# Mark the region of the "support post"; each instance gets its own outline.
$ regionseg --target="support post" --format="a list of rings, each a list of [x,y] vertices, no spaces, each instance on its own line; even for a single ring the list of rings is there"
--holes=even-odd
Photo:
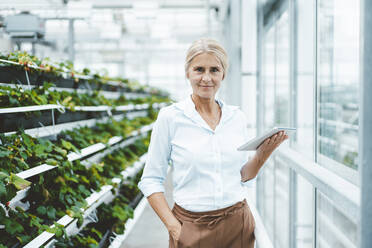
[[[68,42],[69,60],[72,62],[74,62],[75,55],[74,44],[74,19],[69,19],[69,27],[68,38]]]
[[[361,248],[368,248],[372,247],[372,183],[372,128],[372,100],[371,96],[372,92],[372,35],[369,28],[372,26],[372,17],[371,13],[372,9],[372,1],[366,0],[361,0],[360,12],[361,16],[360,53],[361,57],[360,62],[361,67],[359,91],[360,96],[359,109],[359,168],[360,176],[361,198],[360,223],[360,235],[359,239]]]

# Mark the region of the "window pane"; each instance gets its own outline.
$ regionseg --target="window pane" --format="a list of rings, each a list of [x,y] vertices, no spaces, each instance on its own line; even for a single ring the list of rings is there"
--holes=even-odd
[[[297,0],[297,11],[296,15],[297,19],[296,25],[297,41],[297,49],[296,53],[297,61],[295,73],[295,83],[297,87],[293,90],[297,89],[295,109],[297,126],[296,139],[293,146],[294,149],[300,151],[303,155],[312,160],[313,160],[314,156],[314,93],[314,51],[314,1],[310,0]]]
[[[318,77],[319,92],[318,101],[319,108],[318,119],[318,162],[344,177],[353,183],[357,183],[358,177],[356,172],[357,166],[358,144],[358,87],[359,65],[359,1],[341,0],[320,0],[318,3]]]
[[[263,75],[263,79],[264,111],[264,130],[268,129],[273,127],[274,121],[274,105],[275,93],[274,89],[275,85],[275,28],[276,27],[272,26],[265,35],[264,40],[264,44]]]
[[[269,235],[271,240],[274,240],[273,224],[274,222],[274,165],[273,161],[270,157],[269,159],[265,164],[263,170],[262,176],[263,184],[263,189],[264,193],[263,198],[263,207],[261,215],[266,229]]]
[[[297,214],[296,219],[292,225],[295,225],[296,239],[296,247],[303,248],[313,248],[313,240],[314,240],[313,236],[314,210],[314,201],[313,186],[306,180],[301,176],[297,174],[296,199],[296,208]]]
[[[276,57],[275,80],[275,106],[274,104],[275,112],[275,126],[289,126],[289,74],[289,32],[288,11],[285,11],[281,16],[277,22],[276,27],[277,28],[276,35],[277,33],[276,42]]]
[[[344,212],[337,208],[337,205],[328,198],[325,195],[318,191],[317,196],[317,247],[322,248],[334,247],[341,248],[357,248],[357,220],[353,220]]]
[[[289,169],[285,162],[284,162],[277,157],[275,159],[275,243],[274,247],[283,248],[289,247]]]

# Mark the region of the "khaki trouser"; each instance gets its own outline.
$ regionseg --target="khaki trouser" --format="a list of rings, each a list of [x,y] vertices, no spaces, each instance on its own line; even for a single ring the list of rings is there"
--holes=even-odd
[[[254,248],[255,237],[253,232],[255,227],[255,221],[246,201],[246,199],[229,207],[212,211],[200,212],[192,212],[184,209],[175,203],[172,211],[175,216],[182,224],[180,237],[176,245],[170,234],[169,248]]]

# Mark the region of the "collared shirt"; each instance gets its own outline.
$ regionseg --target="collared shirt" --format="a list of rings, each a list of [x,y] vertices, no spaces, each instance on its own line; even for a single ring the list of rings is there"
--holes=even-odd
[[[211,129],[196,110],[192,100],[190,96],[186,100],[171,105],[161,109],[153,128],[147,159],[139,187],[146,197],[156,192],[164,192],[163,184],[167,175],[168,164],[174,167],[173,174],[173,196],[176,203],[189,211],[207,211],[227,207],[245,198],[244,186],[252,184],[255,179],[242,183],[240,171],[242,167],[248,160],[248,151],[237,151],[237,148],[248,140],[247,120],[243,112],[237,107],[224,104],[222,100],[217,100],[222,112],[221,119],[215,130]]]

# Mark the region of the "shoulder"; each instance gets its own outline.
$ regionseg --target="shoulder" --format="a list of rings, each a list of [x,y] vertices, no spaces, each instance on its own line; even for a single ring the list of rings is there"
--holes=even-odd
[[[172,103],[171,105],[161,108],[158,115],[157,119],[164,120],[168,121],[172,119],[180,113],[181,113],[180,108],[177,106],[181,103],[178,102],[176,103]]]
[[[245,113],[241,110],[240,106],[227,104],[223,101],[222,100],[218,100],[218,101],[221,106],[221,104],[224,106],[222,107],[226,109],[226,112],[230,113],[235,117],[240,117],[245,118]]]
[[[229,114],[227,114],[234,122],[236,121],[240,123],[247,123],[248,121],[248,120],[245,113],[243,112],[239,106],[231,105],[230,105],[223,103],[226,110],[225,112]]]

